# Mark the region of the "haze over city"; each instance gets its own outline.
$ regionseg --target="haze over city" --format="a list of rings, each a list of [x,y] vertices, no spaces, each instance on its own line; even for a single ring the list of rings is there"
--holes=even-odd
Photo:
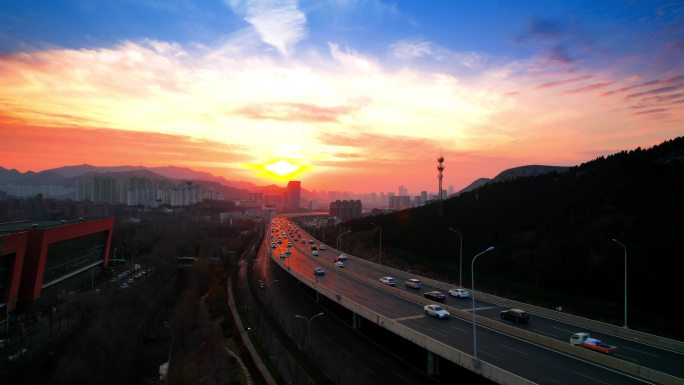
[[[530,164],[573,165],[625,149],[650,146],[681,134],[684,114],[684,16],[682,2],[441,2],[432,4],[408,1],[244,1],[170,2],[141,0],[95,3],[88,1],[29,1],[0,3],[0,151],[3,167],[37,171],[69,164],[184,166],[233,179],[265,184],[300,179],[310,189],[341,189],[358,192],[387,190],[403,184],[410,190],[436,189],[435,158],[441,154],[446,158],[445,184],[461,188],[479,177],[491,177],[506,168]]]

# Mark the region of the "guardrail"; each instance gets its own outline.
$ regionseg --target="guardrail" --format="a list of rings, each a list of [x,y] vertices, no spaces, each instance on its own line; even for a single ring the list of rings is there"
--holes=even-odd
[[[283,261],[269,250],[270,258],[283,269],[303,283],[324,296],[336,302],[355,313],[380,326],[444,358],[499,384],[510,385],[531,385],[535,383],[484,361],[480,361],[480,365],[476,367],[472,356],[433,338],[418,332],[398,322],[377,313],[343,296],[339,296],[332,291],[312,281],[310,277],[305,276],[285,265]],[[371,283],[368,278],[359,276],[364,283]],[[342,272],[343,275],[355,274],[350,272]]]
[[[564,322],[571,323],[580,327],[618,336],[619,337],[637,342],[644,343],[681,353],[684,353],[684,342],[650,334],[643,332],[597,321],[566,313],[561,312],[509,299],[478,291],[475,293],[479,299],[493,303],[503,307],[513,307],[522,309],[534,314],[540,315],[544,317]],[[383,269],[395,275],[405,275],[410,273],[382,265],[360,258],[349,255],[354,260],[370,267]],[[411,274],[414,277],[431,286],[444,290],[448,290],[456,286],[422,276]]]

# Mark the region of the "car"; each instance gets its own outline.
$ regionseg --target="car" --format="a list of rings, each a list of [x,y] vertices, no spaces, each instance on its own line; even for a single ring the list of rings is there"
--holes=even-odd
[[[501,319],[506,320],[512,321],[516,323],[527,323],[529,320],[529,316],[524,310],[513,308],[512,308],[501,311],[500,314]]]
[[[287,254],[291,254],[291,249],[292,248],[288,247],[285,252]]]
[[[282,240],[280,239],[278,239],[278,244],[282,244]]]
[[[321,250],[325,250],[326,248],[324,244],[320,244],[319,249]]]
[[[306,242],[303,238],[301,242],[303,244],[305,244]]]
[[[343,253],[344,254],[341,254],[338,258],[339,260],[346,261],[348,259],[347,255]]]
[[[313,252],[313,256],[318,256],[319,255],[317,250],[314,250]]]
[[[314,243],[313,239],[310,239],[309,242],[309,244],[313,244]]]
[[[325,270],[321,267],[316,267],[314,270],[314,274],[317,275],[325,275]]]
[[[7,360],[10,362],[14,362],[16,361],[22,356],[27,353],[27,349],[26,348],[22,348],[7,356]]]
[[[335,262],[335,267],[342,268],[344,267],[344,262],[338,260],[338,261]]]
[[[276,248],[276,244],[274,243],[272,243],[271,246],[271,248],[275,249]]]
[[[405,286],[408,287],[418,289],[421,287],[421,281],[417,279],[409,279],[405,281]]]
[[[0,339],[0,349],[3,349],[9,342],[9,340],[5,339]]]
[[[292,246],[291,242],[288,241],[287,246],[289,248]]]
[[[438,291],[432,291],[424,293],[424,297],[432,300],[440,302],[444,302],[446,300],[446,296],[442,293]]]
[[[315,246],[311,246],[311,250],[317,250],[317,247],[314,245]]]
[[[379,279],[380,282],[385,284],[389,286],[394,286],[396,285],[396,281],[391,277],[383,277]]]
[[[286,258],[286,254],[285,253],[281,253],[280,256],[281,260],[282,259]]]
[[[432,304],[424,306],[424,310],[425,314],[431,316],[442,319],[450,317],[450,313],[439,305],[435,304]]]
[[[469,292],[466,290],[462,288],[454,288],[450,290],[449,291],[449,295],[454,297],[463,298],[468,298],[469,296]]]

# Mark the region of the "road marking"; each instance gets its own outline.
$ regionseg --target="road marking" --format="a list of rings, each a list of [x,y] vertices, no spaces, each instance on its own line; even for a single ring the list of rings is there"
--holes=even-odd
[[[470,331],[456,326],[454,325],[450,325],[450,327],[457,330],[465,333],[469,333]]]
[[[364,366],[362,367],[372,375],[376,374],[371,370],[371,369],[366,366]]]
[[[500,346],[507,349],[518,353],[526,356],[528,355],[527,353],[511,347],[506,345],[501,344]]]
[[[422,314],[418,315],[410,316],[395,318],[391,320],[395,321],[401,321],[415,319],[422,318],[425,316]]]
[[[533,331],[542,334],[548,335],[556,338],[560,338],[560,336],[547,332],[541,330],[535,329],[530,329]]]
[[[595,381],[602,384],[609,385],[611,385],[608,383],[603,381],[587,375],[576,371],[573,371],[573,373],[574,373],[585,378]]]
[[[349,357],[351,357],[351,354],[344,349],[341,349],[341,351],[347,355]]]
[[[477,311],[487,310],[494,309],[498,308],[498,306],[491,306],[487,307],[480,307],[474,308]],[[472,312],[473,310],[473,308],[472,308],[465,309],[465,308],[461,310],[463,310],[468,312]]]
[[[574,335],[575,331],[562,328],[554,326],[552,327],[555,329],[560,330],[567,333],[573,333]]]
[[[625,349],[636,352],[649,356],[654,357],[659,357],[658,355],[646,352],[633,348],[625,346],[620,347]]]

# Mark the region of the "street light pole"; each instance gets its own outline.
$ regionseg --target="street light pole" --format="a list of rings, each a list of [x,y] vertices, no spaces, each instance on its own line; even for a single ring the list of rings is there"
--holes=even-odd
[[[338,248],[339,251],[342,251],[342,238],[343,236],[348,234],[351,233],[351,230],[349,230],[344,233],[342,233],[338,236],[337,240]]]
[[[382,251],[382,228],[381,226],[374,223],[370,223],[375,226],[379,229],[379,264],[382,265],[381,261]]]
[[[311,346],[310,341],[310,331],[311,321],[316,318],[320,316],[322,316],[325,314],[322,312],[320,313],[315,315],[309,318],[302,316],[296,314],[296,315],[293,317],[302,319],[307,321],[307,344],[309,347]]]
[[[462,234],[458,231],[452,228],[448,228],[449,230],[458,234],[459,236],[460,243],[459,252],[459,286],[463,288],[462,273],[462,244],[463,238]]]
[[[624,323],[623,327],[628,329],[627,316],[627,261],[627,246],[620,242],[615,239],[611,239],[618,244],[623,247],[624,251]]]
[[[494,250],[494,246],[490,246],[485,250],[476,255],[473,259],[471,263],[471,267],[472,303],[472,313],[473,335],[473,341],[474,363],[477,368],[479,365],[479,359],[477,353],[476,325],[475,293],[474,263],[479,256],[487,252]]]

